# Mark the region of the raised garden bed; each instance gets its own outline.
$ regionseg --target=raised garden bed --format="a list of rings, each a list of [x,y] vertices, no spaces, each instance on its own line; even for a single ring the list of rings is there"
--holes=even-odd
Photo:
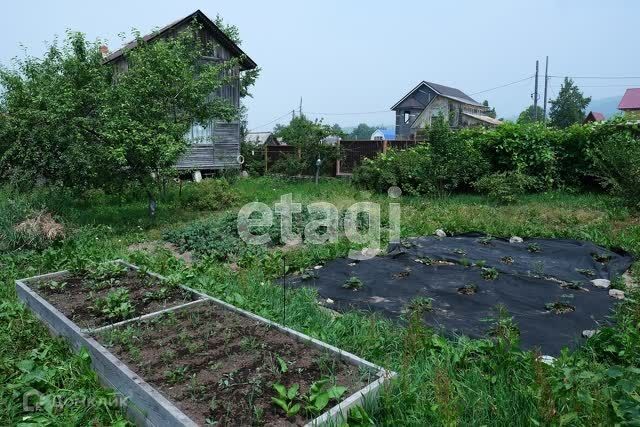
[[[375,398],[381,385],[394,374],[350,354],[243,310],[180,285],[172,286],[179,296],[165,305],[155,306],[161,310],[151,313],[142,305],[133,318],[107,323],[110,319],[80,317],[91,329],[82,329],[57,308],[70,309],[67,302],[60,304],[57,292],[84,285],[80,277],[66,271],[16,281],[18,295],[55,334],[65,336],[75,349],[86,348],[91,355],[93,367],[105,385],[114,389],[127,398],[127,409],[131,419],[139,425],[200,425],[215,422],[224,425],[319,425],[344,421],[350,409],[366,400]],[[136,267],[117,260],[114,264],[126,267],[128,271],[120,276],[122,286],[131,282],[130,295],[144,295],[146,281]],[[144,273],[154,285],[149,287],[155,289],[167,284],[166,279],[152,273]],[[58,289],[42,283],[68,283]]]

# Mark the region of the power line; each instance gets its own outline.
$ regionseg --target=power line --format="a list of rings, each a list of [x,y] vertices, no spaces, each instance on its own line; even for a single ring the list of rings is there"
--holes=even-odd
[[[290,112],[293,110],[289,110],[289,111],[281,116],[269,122],[259,126],[253,128],[247,131],[250,132],[251,132],[257,129],[262,128],[271,124],[287,116],[292,113]]]
[[[383,110],[364,112],[355,112],[333,113],[311,112],[306,112],[306,114],[311,115],[323,116],[328,115],[335,115],[339,116],[346,115],[363,115],[367,114],[386,113],[393,111],[389,109],[385,109],[387,110]]]
[[[480,91],[472,93],[469,95],[471,96],[491,91],[509,86],[529,80],[535,77],[532,75],[525,78],[512,82],[498,86]]]
[[[640,79],[640,76],[567,76],[553,75],[549,75],[550,78],[559,78],[564,79],[566,76],[566,78],[577,79],[598,79],[611,80],[622,79],[620,80],[629,79]]]

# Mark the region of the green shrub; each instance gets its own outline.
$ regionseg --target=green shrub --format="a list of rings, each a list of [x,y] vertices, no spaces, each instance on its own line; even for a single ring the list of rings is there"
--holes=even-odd
[[[537,178],[539,185],[545,188],[550,188],[556,184],[557,178],[557,162],[555,149],[558,145],[556,142],[560,131],[546,127],[541,124],[523,124],[505,123],[490,130],[477,130],[463,131],[474,141],[474,145],[479,148],[490,162],[492,170],[496,172],[505,172],[516,171]]]
[[[285,155],[279,159],[269,166],[268,172],[276,174],[283,174],[289,176],[295,176],[300,175],[308,169],[303,159],[299,159],[294,155]]]
[[[180,203],[182,207],[197,210],[207,210],[214,211],[228,208],[239,200],[238,196],[234,193],[226,179],[206,179],[199,183],[189,183],[184,186],[180,199]]]
[[[242,142],[241,145],[241,154],[244,158],[243,169],[248,172],[252,176],[261,176],[264,174],[265,166],[264,147],[253,144]]]
[[[466,134],[453,132],[442,121],[425,130],[425,136],[429,142],[401,151],[391,149],[371,160],[367,159],[354,171],[353,180],[357,185],[381,192],[385,191],[391,186],[399,186],[405,194],[413,195],[442,194],[471,188],[472,183],[488,172],[488,163]]]
[[[595,167],[595,174],[605,187],[615,194],[622,196],[630,206],[640,209],[640,150],[639,125],[608,124],[597,130],[596,140],[592,145],[588,153]],[[610,131],[614,127],[617,131]]]
[[[518,172],[503,172],[485,176],[479,179],[473,186],[480,192],[487,195],[492,199],[499,203],[507,204],[516,202],[519,196],[536,187],[537,181],[536,179]]]

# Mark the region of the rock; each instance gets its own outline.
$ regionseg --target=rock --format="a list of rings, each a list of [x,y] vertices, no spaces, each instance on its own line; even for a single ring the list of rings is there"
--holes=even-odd
[[[609,292],[609,296],[621,300],[625,299],[625,294],[623,291],[616,289],[610,289]]]
[[[512,236],[509,240],[509,243],[513,244],[516,243],[522,243],[525,241],[520,237],[516,236]]]
[[[318,270],[324,267],[321,265],[317,265],[313,267],[315,269],[313,270]]]
[[[541,355],[538,360],[541,362],[552,366],[554,363],[556,359],[552,356],[546,355]]]
[[[327,298],[326,301],[327,304],[333,304],[334,302],[335,301],[329,298]]]
[[[611,283],[609,280],[605,279],[595,279],[590,281],[595,287],[606,289],[610,287]]]
[[[434,233],[437,237],[442,238],[447,237],[447,235],[445,231],[441,229],[437,229]]]
[[[597,332],[597,330],[583,330],[582,332],[582,336],[585,338],[590,338],[596,334]]]
[[[244,170],[241,173],[241,177],[244,178],[248,178],[249,176],[249,175],[248,171]]]

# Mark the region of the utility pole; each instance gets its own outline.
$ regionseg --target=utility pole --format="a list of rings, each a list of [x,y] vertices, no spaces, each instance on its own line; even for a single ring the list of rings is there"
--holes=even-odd
[[[534,116],[534,122],[537,122],[538,116],[537,112],[538,96],[538,82],[539,66],[539,62],[540,61],[536,60],[535,81],[534,92],[533,96]]]
[[[293,109],[292,112],[292,120],[295,119],[295,109]]]
[[[299,116],[302,117],[302,96],[300,99],[299,114]]]
[[[546,56],[545,67],[545,76],[544,93],[544,97],[543,112],[544,110],[543,118],[543,122],[546,123],[547,115],[547,99],[548,79],[548,56]]]

